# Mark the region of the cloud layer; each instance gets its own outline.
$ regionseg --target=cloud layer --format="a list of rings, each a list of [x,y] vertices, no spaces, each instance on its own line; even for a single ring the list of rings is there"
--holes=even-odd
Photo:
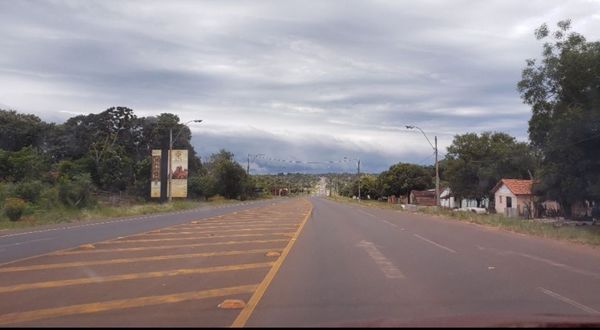
[[[221,148],[232,150],[242,162],[248,154],[263,154],[295,161],[330,161],[345,157],[362,159],[366,171],[378,172],[399,161],[431,163],[431,148],[420,132],[405,130],[404,125],[419,125],[431,139],[437,134],[442,152],[455,134],[488,130],[504,131],[526,141],[530,110],[522,104],[515,88],[526,59],[540,56],[541,46],[532,35],[538,25],[571,17],[574,29],[593,41],[600,38],[600,1],[425,1],[411,2],[389,1],[168,1],[5,1],[0,4],[0,106],[37,114],[46,120],[61,121],[77,113],[98,112],[115,105],[130,106],[139,116],[170,112],[178,114],[182,120],[203,119],[203,124],[193,128],[195,145],[203,157]],[[255,163],[255,171],[281,171],[282,165]]]

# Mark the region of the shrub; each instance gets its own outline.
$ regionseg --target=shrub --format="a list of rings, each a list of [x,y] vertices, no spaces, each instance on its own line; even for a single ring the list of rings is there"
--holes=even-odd
[[[29,180],[17,183],[15,187],[15,195],[29,202],[34,203],[38,201],[45,188],[44,184],[38,180]]]
[[[44,190],[41,194],[39,199],[37,203],[38,206],[46,210],[53,209],[61,205],[61,203],[58,196],[58,188],[56,187],[51,187],[49,188]]]
[[[16,221],[20,219],[26,207],[26,203],[23,199],[19,198],[11,198],[6,198],[4,205],[4,210],[7,217],[12,221]]]
[[[216,195],[211,197],[210,198],[209,196],[208,201],[213,202],[221,202],[225,200],[226,199],[222,196],[220,195]]]
[[[89,174],[79,174],[70,179],[63,178],[59,181],[58,190],[58,198],[65,206],[81,208],[88,206],[93,205],[95,201],[92,195],[93,187],[94,189],[91,178]]]

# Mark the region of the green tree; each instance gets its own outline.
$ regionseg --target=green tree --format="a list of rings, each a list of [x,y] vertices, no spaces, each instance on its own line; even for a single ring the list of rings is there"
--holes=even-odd
[[[580,34],[570,31],[570,20],[557,22],[558,29],[552,33],[545,23],[535,31],[537,39],[551,39],[543,44],[542,58],[540,62],[533,59],[527,60],[518,89],[524,102],[532,107],[532,116],[529,122],[529,136],[532,143],[541,154],[541,168],[536,178],[538,182],[534,187],[534,191],[546,198],[558,201],[566,215],[570,216],[572,204],[578,201],[589,200],[598,203],[600,199],[600,138],[600,42],[589,42]]]
[[[484,197],[493,202],[490,191],[501,178],[512,178],[523,179],[530,178],[529,173],[533,173],[536,167],[535,158],[528,145],[522,142],[517,142],[515,138],[505,133],[485,132],[481,134],[471,133],[455,136],[453,142],[448,148],[444,163],[445,171],[445,179],[449,184],[451,191],[458,200],[465,198],[477,200],[479,206]]]
[[[38,117],[31,114],[20,114],[13,110],[0,110],[0,149],[11,151],[18,151],[25,147],[39,147],[42,143],[47,126],[47,124]]]
[[[406,163],[399,163],[391,166],[388,170],[381,173],[378,178],[382,193],[385,196],[389,196],[393,195],[398,196],[403,195],[405,196],[409,194],[411,190],[421,190],[430,188],[433,184],[433,179],[431,173],[425,168],[418,165]]]
[[[232,153],[225,150],[220,150],[218,153],[211,155],[207,164],[206,165],[208,171],[207,174],[211,179],[212,187],[206,189],[214,194],[217,194],[230,199],[239,198],[243,199],[248,198],[249,186],[252,186],[250,179],[241,165],[234,160],[234,156]]]
[[[48,175],[50,168],[49,163],[45,156],[32,146],[28,146],[21,149],[22,150],[11,152],[0,152],[0,167],[5,171],[3,175],[5,179],[16,182],[29,179],[45,179]]]

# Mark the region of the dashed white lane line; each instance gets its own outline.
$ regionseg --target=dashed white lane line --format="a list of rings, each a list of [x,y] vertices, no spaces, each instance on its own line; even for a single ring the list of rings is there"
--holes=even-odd
[[[363,248],[367,253],[374,261],[387,278],[396,279],[404,279],[405,277],[403,273],[388,259],[381,253],[373,243],[368,241],[362,240],[356,246]]]
[[[376,216],[370,213],[364,211],[360,209],[358,209],[356,210],[368,216],[375,218]]]
[[[418,238],[436,246],[452,253],[456,253],[456,251],[448,247],[442,245],[426,238],[417,234],[414,234],[414,236]]]
[[[393,223],[386,220],[381,220],[387,224],[397,228],[398,226],[399,228],[399,226]]]
[[[600,312],[590,307],[563,296],[550,290],[546,289],[542,287],[537,288],[542,292],[549,296],[561,301],[572,306],[584,311],[590,314],[596,315],[600,314]]]

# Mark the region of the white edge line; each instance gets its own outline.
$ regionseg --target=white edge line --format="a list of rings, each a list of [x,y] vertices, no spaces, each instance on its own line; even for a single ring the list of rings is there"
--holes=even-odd
[[[550,290],[546,289],[542,287],[538,287],[543,293],[572,306],[584,311],[590,314],[598,315],[600,312],[590,307],[589,307],[577,302],[558,294]]]

